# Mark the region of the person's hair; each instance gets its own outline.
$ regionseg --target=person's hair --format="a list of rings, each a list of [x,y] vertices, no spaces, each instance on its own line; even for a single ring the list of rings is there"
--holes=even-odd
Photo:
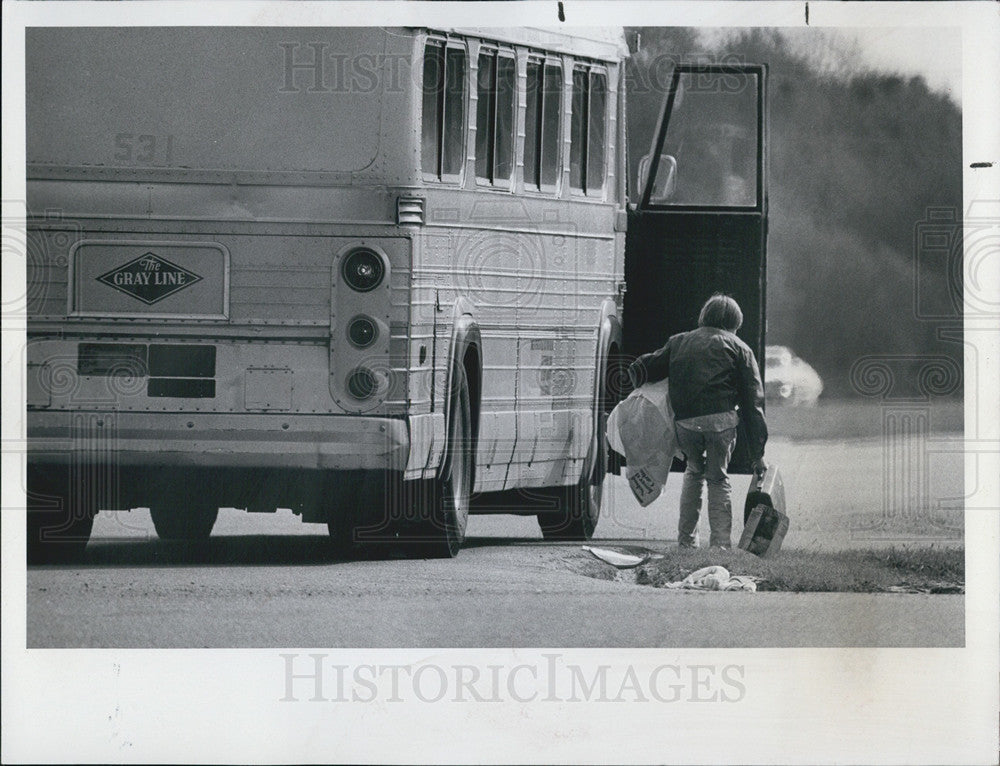
[[[741,326],[743,322],[742,312],[736,301],[730,296],[720,293],[716,293],[707,300],[700,311],[698,324],[703,327],[707,326],[726,330],[735,333]]]

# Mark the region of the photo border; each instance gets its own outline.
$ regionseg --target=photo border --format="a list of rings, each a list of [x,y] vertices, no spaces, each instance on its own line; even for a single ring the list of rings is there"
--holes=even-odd
[[[2,757],[4,761],[291,761],[546,762],[995,763],[998,741],[1000,470],[998,327],[966,314],[965,333],[979,350],[975,375],[966,373],[966,417],[978,401],[977,437],[984,442],[976,497],[969,499],[966,525],[965,649],[821,649],[393,650],[293,648],[260,650],[25,650],[24,515],[5,510],[25,507],[19,473],[24,433],[22,347],[25,326],[5,319],[3,330],[3,500]],[[661,665],[743,667],[744,695],[729,704],[558,702],[504,700],[498,703],[442,702],[284,702],[284,653],[328,653],[330,663],[352,666],[393,663],[545,666],[547,652],[587,667],[635,668],[640,676]],[[3,4],[3,200],[24,200],[24,123],[9,117],[24,113],[24,27],[34,25],[211,25],[340,26],[377,24],[451,26],[558,26],[557,3],[311,3],[17,2]],[[965,206],[1000,199],[996,125],[1000,124],[996,79],[1000,69],[996,5],[988,2],[932,3],[608,3],[567,0],[560,5],[569,25],[606,26],[610,18],[622,25],[745,26],[805,26],[829,26],[959,26],[963,35],[963,155]],[[24,268],[9,258],[3,262],[4,286],[24,284]],[[966,454],[966,485],[976,476]]]

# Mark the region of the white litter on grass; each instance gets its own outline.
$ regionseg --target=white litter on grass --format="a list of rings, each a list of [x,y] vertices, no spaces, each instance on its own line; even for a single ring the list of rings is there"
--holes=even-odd
[[[686,589],[732,591],[746,591],[753,592],[757,591],[756,578],[749,576],[732,576],[725,567],[716,565],[699,569],[691,573],[681,581],[666,584],[664,588],[675,589]]]
[[[649,552],[640,555],[624,553],[609,549],[586,546],[582,546],[582,550],[587,551],[597,558],[619,569],[628,569],[635,568],[655,558],[661,558],[663,556]]]

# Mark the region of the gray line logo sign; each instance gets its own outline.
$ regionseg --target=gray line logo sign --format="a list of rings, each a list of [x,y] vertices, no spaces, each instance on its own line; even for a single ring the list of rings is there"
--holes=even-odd
[[[147,253],[121,266],[98,277],[98,281],[138,299],[149,306],[201,280],[200,276],[173,263],[151,252]]]

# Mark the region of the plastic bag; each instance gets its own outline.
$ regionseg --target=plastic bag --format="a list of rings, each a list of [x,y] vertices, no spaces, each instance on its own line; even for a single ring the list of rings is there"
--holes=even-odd
[[[666,482],[674,456],[678,453],[675,433],[673,412],[669,401],[668,380],[642,385],[616,406],[610,415],[607,424],[608,442],[614,450],[626,458],[626,477],[633,494],[642,507],[646,507],[658,497]]]

